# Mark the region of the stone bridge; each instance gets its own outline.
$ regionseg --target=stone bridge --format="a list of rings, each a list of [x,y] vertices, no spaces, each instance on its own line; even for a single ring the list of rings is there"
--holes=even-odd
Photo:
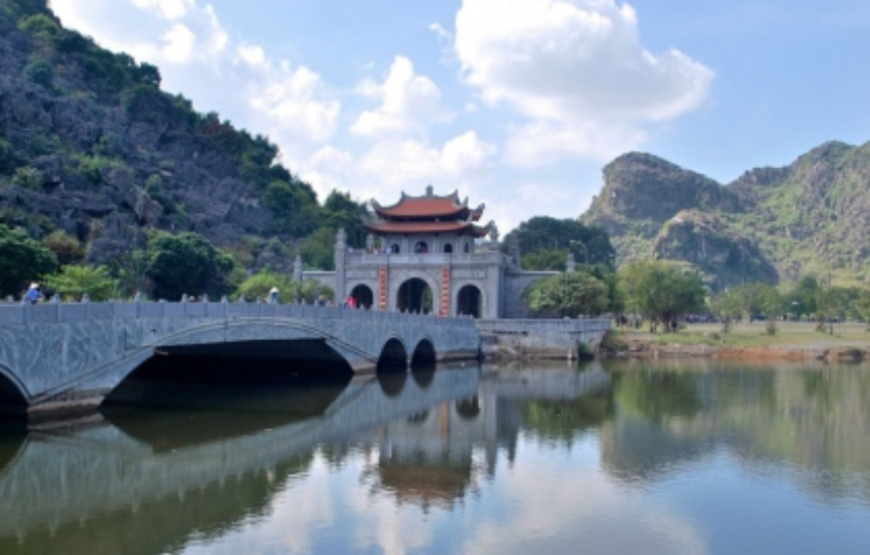
[[[385,363],[406,367],[414,360],[435,362],[478,357],[480,337],[472,319],[454,318],[290,304],[228,303],[109,302],[105,303],[63,303],[0,305],[0,412],[25,412],[32,414],[97,405],[115,387],[144,362],[156,354],[181,353],[217,355],[255,353],[264,357],[323,362],[345,361],[352,371],[371,370]]]

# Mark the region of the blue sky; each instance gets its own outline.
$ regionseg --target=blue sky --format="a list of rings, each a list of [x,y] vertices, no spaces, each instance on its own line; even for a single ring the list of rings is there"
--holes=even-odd
[[[200,112],[215,111],[241,128],[266,135],[281,148],[283,164],[313,185],[322,200],[332,188],[350,192],[356,199],[394,203],[401,191],[420,195],[430,183],[439,194],[456,190],[473,205],[486,202],[485,220],[494,219],[503,233],[532,216],[578,217],[602,187],[601,167],[618,155],[635,150],[649,152],[726,184],[753,167],[786,165],[807,150],[831,139],[859,145],[870,139],[870,73],[866,68],[870,43],[870,3],[865,0],[668,1],[554,0],[157,0],[49,0],[64,24],[94,38],[99,44],[160,66],[164,89],[186,95]]]

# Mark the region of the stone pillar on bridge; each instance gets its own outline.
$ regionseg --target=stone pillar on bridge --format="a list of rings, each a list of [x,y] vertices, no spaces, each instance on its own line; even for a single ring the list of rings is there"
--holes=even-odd
[[[336,304],[340,306],[348,292],[346,290],[346,254],[347,250],[346,237],[346,231],[342,228],[337,233],[336,237],[334,261],[335,263],[335,288]]]
[[[303,265],[301,255],[297,255],[294,260],[293,267],[293,279],[298,282],[301,283],[303,279]]]

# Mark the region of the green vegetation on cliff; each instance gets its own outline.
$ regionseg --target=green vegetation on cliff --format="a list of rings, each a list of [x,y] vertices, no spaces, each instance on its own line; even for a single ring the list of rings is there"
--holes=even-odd
[[[604,168],[605,186],[580,221],[600,227],[609,234],[619,261],[656,258],[687,262],[716,290],[754,280],[770,284],[795,281],[808,274],[831,275],[835,281],[848,284],[870,280],[867,239],[870,234],[870,221],[865,217],[870,209],[870,143],[858,147],[832,141],[815,148],[784,168],[763,168],[751,170],[726,186],[648,154],[632,153],[619,157]]]

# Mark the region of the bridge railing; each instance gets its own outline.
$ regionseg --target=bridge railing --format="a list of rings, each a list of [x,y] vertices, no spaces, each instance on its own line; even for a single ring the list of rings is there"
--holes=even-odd
[[[514,334],[525,334],[544,331],[573,334],[590,333],[602,333],[612,328],[612,318],[606,317],[599,318],[559,319],[501,319],[497,320],[483,319],[475,321],[476,326],[482,331],[497,333]]]
[[[362,322],[424,322],[428,325],[474,326],[474,321],[470,318],[392,312],[299,304],[242,303],[216,302],[158,302],[144,301],[132,302],[113,301],[109,302],[20,304],[0,304],[0,325],[22,325],[42,323],[70,323],[94,320],[151,318],[290,318],[358,320]]]

